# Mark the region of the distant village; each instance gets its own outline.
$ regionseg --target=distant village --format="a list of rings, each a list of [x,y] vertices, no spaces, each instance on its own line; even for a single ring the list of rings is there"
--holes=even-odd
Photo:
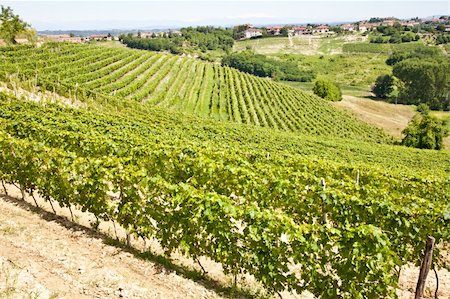
[[[242,28],[238,39],[248,39],[269,36],[276,36],[283,35],[294,36],[311,35],[330,34],[344,32],[358,32],[362,33],[376,30],[380,26],[393,26],[398,22],[401,26],[410,27],[419,27],[424,25],[437,27],[440,25],[446,32],[450,32],[450,16],[441,16],[443,17],[424,20],[417,18],[406,20],[401,20],[393,17],[383,18],[374,18],[353,23],[349,23],[334,25],[325,24],[291,25],[274,25],[259,27],[254,26],[250,24],[245,24],[234,27]],[[110,34],[99,35],[99,34],[87,36],[75,36],[72,34],[48,34],[39,36],[40,41],[50,41],[63,42],[84,43],[94,41],[107,41],[118,40],[118,36],[114,36]],[[164,37],[181,36],[183,32],[176,30],[168,30],[166,31],[136,32],[132,34],[141,38],[151,38]],[[18,43],[23,43],[27,40],[17,40]]]
[[[242,33],[242,39],[247,39],[259,37],[265,35],[273,36],[282,35],[282,31],[285,30],[288,35],[295,36],[330,33],[336,33],[332,31],[337,29],[341,32],[360,32],[362,33],[375,30],[380,26],[393,26],[398,22],[401,26],[410,27],[417,27],[423,25],[436,25],[443,24],[445,27],[445,31],[450,32],[450,20],[449,16],[444,16],[440,18],[434,18],[430,20],[422,20],[417,18],[408,20],[402,20],[392,17],[381,19],[377,22],[366,20],[353,23],[348,23],[331,26],[327,24],[312,24],[300,26],[286,25],[281,25],[262,27],[255,27],[250,24],[240,25],[247,27]]]

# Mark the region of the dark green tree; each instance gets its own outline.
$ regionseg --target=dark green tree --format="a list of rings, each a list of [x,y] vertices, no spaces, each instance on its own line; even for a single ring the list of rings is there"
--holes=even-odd
[[[407,127],[403,130],[404,138],[402,141],[402,145],[423,149],[429,149],[440,150],[444,148],[443,139],[449,135],[448,125],[447,121],[438,119],[429,115],[429,108],[423,104],[418,106],[417,110],[418,112],[409,123]]]
[[[320,97],[330,101],[338,101],[342,100],[342,94],[340,88],[334,83],[329,81],[323,80],[317,80],[314,85],[313,90],[314,93]]]
[[[394,78],[390,75],[385,74],[387,75],[380,75],[376,80],[375,84],[372,89],[372,90],[376,96],[376,97],[384,99],[389,98],[394,90]]]
[[[29,25],[20,19],[18,15],[15,15],[10,7],[1,6],[0,23],[0,38],[4,39],[6,43],[10,44],[14,44],[16,43],[15,39],[18,34],[25,32]]]
[[[393,75],[399,79],[403,83],[402,87],[399,91],[399,95],[398,99],[400,103],[409,104],[414,104],[427,103],[432,109],[439,110],[443,109],[448,111],[450,103],[450,64],[447,58],[440,59],[436,58],[435,59],[427,58],[423,59],[415,58],[410,58],[397,63],[393,69]]]

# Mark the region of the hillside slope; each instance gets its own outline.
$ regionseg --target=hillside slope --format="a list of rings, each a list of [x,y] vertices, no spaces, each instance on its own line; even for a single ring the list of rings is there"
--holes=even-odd
[[[334,106],[352,113],[359,119],[377,127],[381,128],[386,132],[399,139],[403,138],[402,132],[406,127],[415,114],[415,106],[389,103],[381,101],[367,99],[348,95],[344,95],[342,101],[333,103]],[[450,112],[440,111],[432,111],[432,115],[442,119],[450,119]],[[450,137],[446,137],[444,140],[445,149],[450,149]]]
[[[111,104],[72,108],[46,102],[35,103],[0,93],[0,180],[20,186],[29,193],[34,191],[49,202],[86,211],[95,215],[100,223],[113,221],[138,239],[157,239],[166,253],[180,249],[187,258],[195,261],[201,255],[221,264],[229,280],[233,273],[247,273],[264,285],[267,292],[292,290],[301,283],[298,277],[282,275],[291,267],[303,270],[298,274],[309,282],[306,288],[299,288],[297,292],[309,291],[321,298],[336,298],[335,294],[325,294],[326,290],[349,293],[390,293],[396,285],[394,266],[403,267],[416,261],[422,251],[421,243],[430,234],[435,236],[437,245],[434,260],[444,262],[449,238],[447,212],[449,152],[423,151],[401,147],[339,139],[305,136],[247,125],[209,120],[156,108],[149,109],[140,105],[115,106]],[[353,278],[353,268],[342,263],[342,255],[363,261],[355,265],[365,274]],[[323,286],[322,272],[313,270],[329,263],[340,275],[326,274],[327,285]],[[357,244],[376,244],[363,247],[363,252],[354,252],[353,237],[357,235]],[[363,271],[370,262],[377,274]],[[346,280],[351,275],[352,279],[340,286],[336,282]],[[323,225],[325,208],[329,223]]]
[[[246,74],[233,69],[187,57],[145,51],[84,45],[50,44],[39,48],[25,47],[18,49],[4,49],[0,53],[1,78],[12,86],[19,84],[31,88],[47,89],[78,100],[90,97],[130,100],[138,103],[191,113],[215,119],[255,125],[293,132],[380,142],[387,142],[390,138],[380,130],[358,120],[349,114],[336,109],[327,102],[309,93],[265,79]]]

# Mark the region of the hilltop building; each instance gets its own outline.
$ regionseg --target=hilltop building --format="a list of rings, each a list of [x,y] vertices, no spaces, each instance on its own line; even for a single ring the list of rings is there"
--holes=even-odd
[[[355,26],[351,24],[344,24],[339,27],[344,31],[349,31],[351,32],[355,30]]]
[[[380,26],[380,23],[369,23],[365,21],[358,23],[358,31],[363,32],[369,31],[377,29],[378,26]]]
[[[47,40],[59,42],[67,42],[80,43],[85,41],[85,39],[81,37],[73,36],[68,35],[70,34],[61,34],[59,35],[44,35],[43,38]]]
[[[255,28],[248,28],[243,32],[244,36],[243,38],[246,39],[252,38],[260,36],[262,36],[262,32],[261,29]]]
[[[312,33],[311,29],[305,26],[296,26],[298,27],[294,27],[292,31],[294,31],[291,33],[295,36],[299,36],[303,35],[312,34]]]
[[[266,27],[267,33],[273,35],[280,35],[281,33],[281,28],[282,30],[283,26],[268,26],[270,27]]]
[[[326,25],[320,25],[318,26],[313,29],[313,33],[326,33],[330,32],[330,30],[328,26]]]

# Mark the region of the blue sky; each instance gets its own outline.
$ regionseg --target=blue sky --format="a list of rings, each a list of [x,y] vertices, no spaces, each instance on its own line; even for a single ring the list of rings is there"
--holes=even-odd
[[[16,1],[0,1],[0,4],[9,6],[26,21],[38,30],[126,29],[149,28],[165,28],[185,26],[208,25],[220,25],[225,26],[245,23],[260,24],[273,24],[319,22],[355,21],[376,16],[384,17],[391,16],[406,18],[418,16],[423,17],[434,15],[450,15],[450,1],[311,1],[143,1]]]

